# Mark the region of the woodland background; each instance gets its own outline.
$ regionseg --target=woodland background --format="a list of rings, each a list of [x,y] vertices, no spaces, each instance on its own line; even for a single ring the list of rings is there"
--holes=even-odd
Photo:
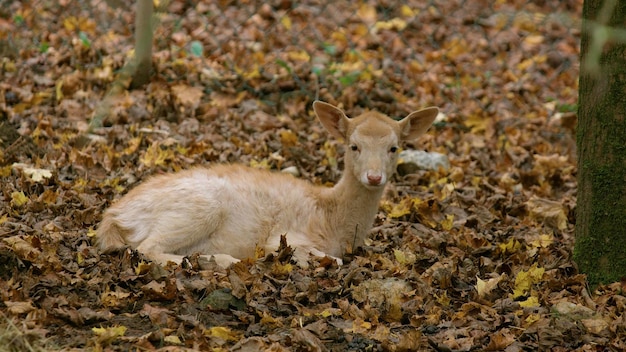
[[[0,349],[16,351],[67,350],[257,350],[342,351],[346,350],[439,351],[502,350],[598,351],[626,349],[625,299],[621,282],[591,291],[571,260],[576,196],[575,130],[578,87],[581,0],[559,1],[288,1],[172,1],[157,8],[152,81],[142,89],[126,90],[118,72],[133,54],[134,6],[118,1],[0,1],[0,177]],[[315,98],[336,104],[353,116],[368,108],[399,118],[418,108],[434,105],[442,110],[441,118],[419,142],[405,147],[440,152],[450,157],[450,170],[402,170],[386,193],[370,240],[365,247],[345,255],[343,267],[319,258],[306,270],[292,265],[288,246],[226,269],[200,268],[192,257],[187,265],[160,267],[132,250],[105,256],[92,246],[94,231],[105,208],[150,175],[221,162],[235,162],[276,170],[295,166],[304,178],[328,186],[338,179],[342,165],[343,145],[329,138],[310,110]],[[109,111],[103,126],[86,133],[97,108]]]

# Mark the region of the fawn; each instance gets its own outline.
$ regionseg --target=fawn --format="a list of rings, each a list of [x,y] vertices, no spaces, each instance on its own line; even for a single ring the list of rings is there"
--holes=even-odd
[[[362,245],[373,224],[384,188],[396,168],[399,144],[404,140],[414,140],[428,130],[438,113],[436,106],[413,112],[400,121],[396,121],[380,113],[371,111],[350,119],[337,107],[317,100],[312,107],[318,118],[332,136],[344,140],[348,147],[344,159],[345,170],[338,183],[333,188],[317,186],[286,173],[278,173],[237,165],[218,165],[208,168],[196,168],[176,173],[154,177],[133,189],[105,212],[96,237],[98,245],[105,252],[129,246],[164,264],[170,261],[180,263],[184,257],[195,253],[214,258],[220,266],[225,267],[244,258],[254,257],[256,245],[271,253],[278,248],[281,235],[285,235],[288,244],[294,248],[294,258],[299,265],[307,267],[309,255],[331,257],[342,265],[341,257],[347,248],[355,248]]]

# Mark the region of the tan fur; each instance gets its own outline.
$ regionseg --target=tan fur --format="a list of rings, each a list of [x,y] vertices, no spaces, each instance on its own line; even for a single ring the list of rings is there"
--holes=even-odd
[[[361,246],[371,228],[385,184],[393,174],[397,160],[397,152],[391,152],[403,139],[415,139],[425,132],[432,123],[438,112],[437,108],[428,108],[415,112],[398,122],[376,112],[368,112],[350,120],[339,108],[321,102],[314,102],[314,109],[319,119],[334,137],[345,139],[347,146],[344,175],[333,188],[318,187],[287,174],[269,172],[238,165],[217,165],[210,168],[196,168],[182,172],[154,177],[132,190],[106,211],[97,232],[97,244],[101,249],[108,251],[129,246],[162,263],[169,261],[180,263],[183,257],[196,253],[214,257],[219,265],[226,266],[238,260],[254,256],[255,247],[259,246],[269,252],[278,249],[281,235],[286,235],[288,244],[295,248],[295,259],[302,267],[307,265],[309,255],[322,256],[327,255],[339,260],[347,248]]]

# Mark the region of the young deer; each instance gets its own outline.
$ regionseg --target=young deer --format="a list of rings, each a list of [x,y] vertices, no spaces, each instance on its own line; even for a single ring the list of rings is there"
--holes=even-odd
[[[361,246],[372,227],[384,186],[392,175],[397,163],[398,146],[402,140],[414,140],[427,131],[438,113],[438,108],[432,107],[413,112],[399,122],[377,112],[367,112],[355,118],[348,118],[339,108],[317,100],[313,105],[316,115],[332,136],[344,140],[348,146],[344,160],[345,170],[339,182],[332,188],[316,186],[287,174],[277,173],[236,165],[219,165],[208,168],[196,168],[178,173],[154,177],[131,191],[106,211],[97,233],[97,243],[102,250],[109,251],[129,246],[162,263],[170,261],[180,263],[184,256],[199,253],[208,257],[214,256],[217,263],[224,267],[241,259],[254,256],[256,245],[270,252],[278,249],[281,235],[286,235],[287,243],[295,249],[294,256],[299,265],[307,267],[309,255],[331,257],[342,263],[340,259],[346,248]]]

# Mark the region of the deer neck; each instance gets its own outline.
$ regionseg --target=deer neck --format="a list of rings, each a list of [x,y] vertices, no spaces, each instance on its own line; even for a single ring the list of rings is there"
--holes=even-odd
[[[334,206],[330,208],[335,212],[327,215],[333,219],[336,227],[334,230],[343,252],[346,247],[354,249],[363,245],[365,239],[371,229],[374,219],[379,207],[379,203],[384,189],[384,187],[372,189],[367,188],[356,178],[352,172],[347,169],[340,180],[333,188],[329,189],[329,197],[333,200]]]

